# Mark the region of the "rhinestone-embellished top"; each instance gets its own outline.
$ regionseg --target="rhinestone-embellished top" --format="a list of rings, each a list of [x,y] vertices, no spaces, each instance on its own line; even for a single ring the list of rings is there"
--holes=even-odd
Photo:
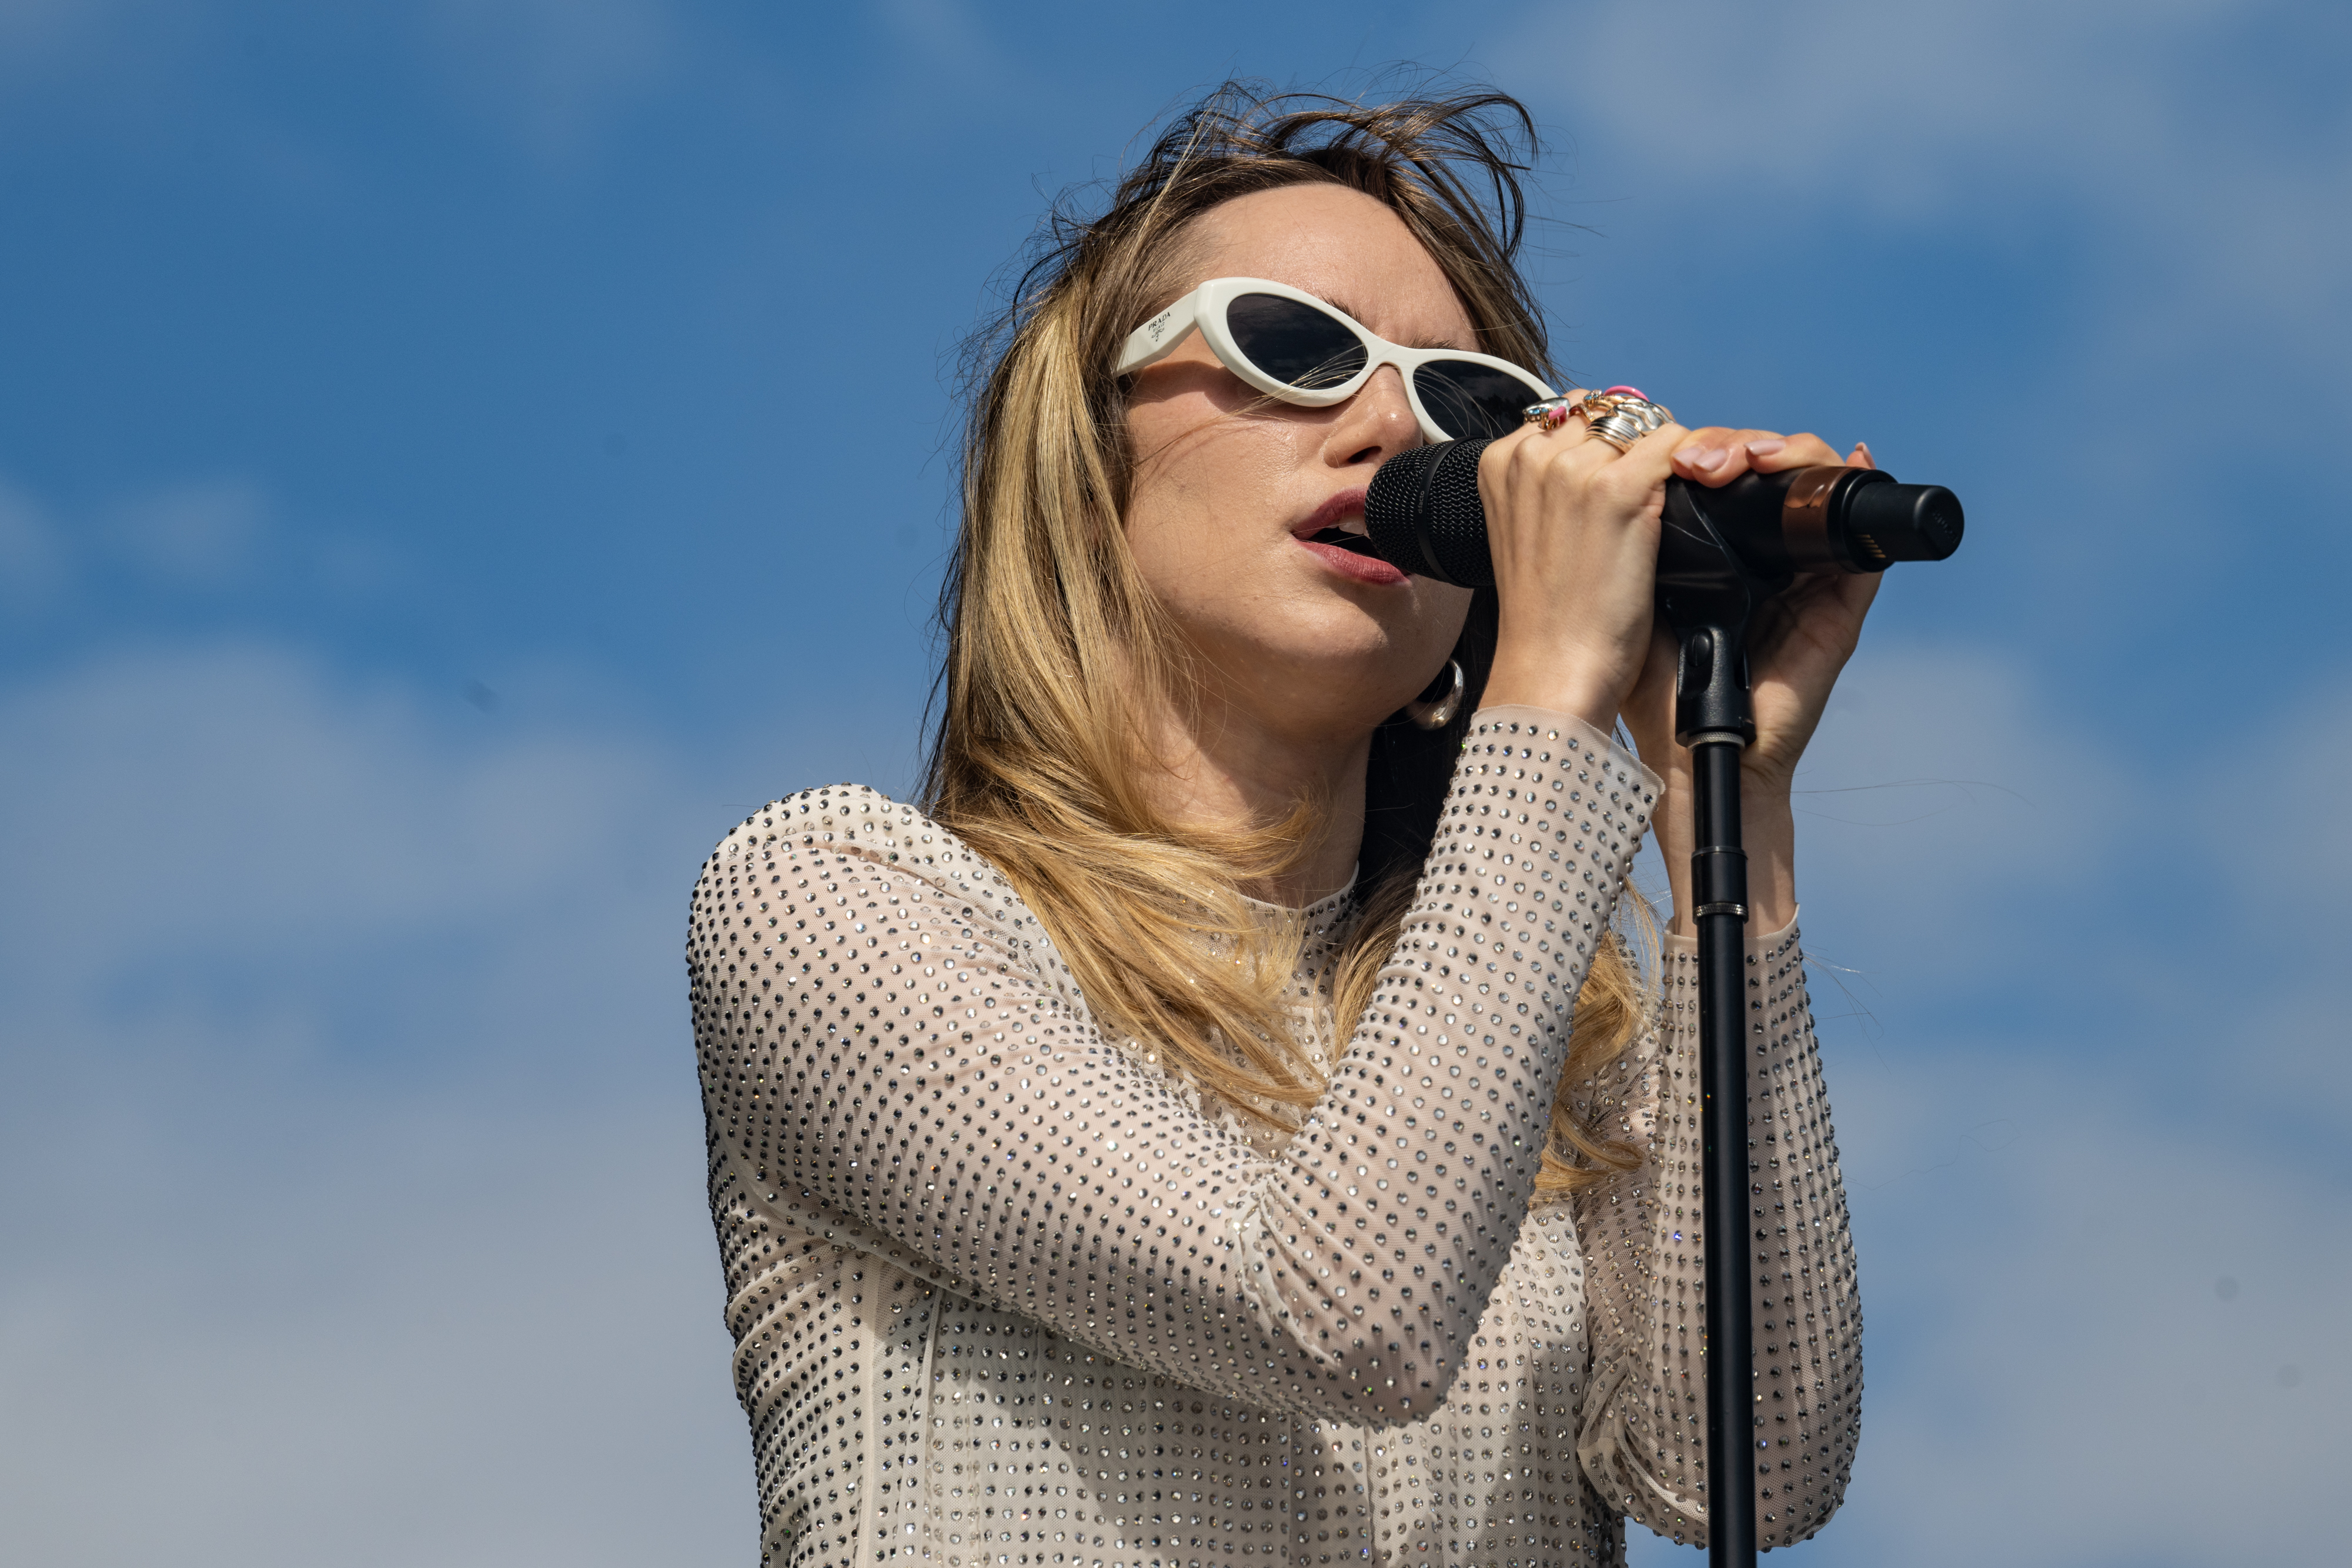
[[[763,807],[720,843],[697,885],[688,956],[737,1384],[753,1437],[768,1563],[1160,1568],[1405,1563],[1534,1565],[1622,1562],[1625,1515],[1678,1540],[1704,1541],[1705,1478],[1695,946],[1669,938],[1661,1009],[1633,1049],[1576,1092],[1598,1125],[1647,1151],[1639,1168],[1529,1207],[1576,997],[1656,797],[1657,779],[1585,724],[1536,708],[1495,708],[1476,716],[1402,933],[1353,1036],[1331,1040],[1328,971],[1359,912],[1350,893],[1267,917],[1303,921],[1301,1041],[1329,1081],[1292,1136],[1266,1135],[1098,1028],[1039,922],[990,865],[915,810],[854,785],[806,792]],[[1811,1535],[1843,1497],[1858,1425],[1860,1313],[1834,1145],[1792,927],[1748,945],[1759,1522],[1766,1545]]]

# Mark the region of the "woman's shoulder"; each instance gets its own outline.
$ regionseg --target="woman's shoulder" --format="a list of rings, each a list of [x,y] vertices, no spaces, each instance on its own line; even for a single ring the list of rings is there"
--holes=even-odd
[[[990,862],[947,829],[917,809],[863,784],[845,783],[804,790],[770,802],[753,812],[721,840],[702,869],[697,902],[748,877],[765,883],[788,876],[795,881],[813,873],[848,874],[880,882],[903,881],[925,883],[954,901],[950,914],[1007,928],[1010,934],[1030,935],[1037,923],[1019,895]]]
[[[847,782],[809,789],[772,800],[749,815],[721,840],[713,855],[713,862],[751,852],[772,855],[797,850],[840,849],[880,855],[887,863],[927,864],[945,855],[970,854],[953,837],[910,804],[897,801],[867,786]]]

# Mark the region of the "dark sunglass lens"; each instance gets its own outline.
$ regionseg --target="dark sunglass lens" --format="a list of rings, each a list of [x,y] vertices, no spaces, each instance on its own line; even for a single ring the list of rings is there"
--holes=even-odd
[[[1257,368],[1276,382],[1312,391],[1344,384],[1361,371],[1367,357],[1362,343],[1342,322],[1322,309],[1278,296],[1248,293],[1234,299],[1226,308],[1226,322],[1235,343]]]
[[[1415,390],[1434,423],[1453,439],[1477,439],[1505,435],[1520,424],[1524,409],[1541,395],[1528,383],[1502,371],[1464,361],[1432,361],[1414,371]]]

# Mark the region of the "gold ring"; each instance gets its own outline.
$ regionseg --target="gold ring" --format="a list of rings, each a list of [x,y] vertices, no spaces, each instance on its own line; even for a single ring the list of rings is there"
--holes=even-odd
[[[1588,439],[1600,439],[1623,454],[1634,442],[1672,422],[1672,411],[1638,394],[1633,389],[1621,387],[1587,394],[1580,401],[1590,427]]]
[[[1622,453],[1643,436],[1672,422],[1672,412],[1627,387],[1615,387],[1604,392],[1588,392],[1534,403],[1523,409],[1523,422],[1549,432],[1560,429],[1571,416],[1581,415],[1589,422],[1588,439],[1601,439]]]

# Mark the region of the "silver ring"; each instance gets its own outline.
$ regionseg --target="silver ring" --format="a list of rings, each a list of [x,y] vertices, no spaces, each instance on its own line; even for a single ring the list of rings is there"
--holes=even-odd
[[[1641,438],[1672,422],[1672,412],[1662,405],[1625,391],[1612,389],[1609,392],[1587,393],[1580,402],[1589,425],[1588,439],[1601,439],[1622,454]]]
[[[1523,423],[1549,431],[1557,430],[1572,415],[1581,411],[1582,397],[1558,397],[1528,405],[1523,411]]]

